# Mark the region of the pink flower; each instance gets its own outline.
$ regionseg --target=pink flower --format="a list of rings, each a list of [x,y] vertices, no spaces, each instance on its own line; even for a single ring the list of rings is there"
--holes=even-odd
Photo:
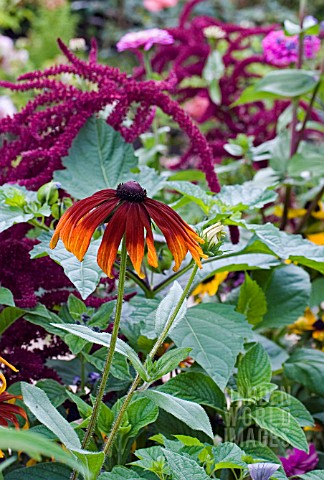
[[[313,470],[317,465],[319,460],[314,444],[309,444],[309,453],[299,450],[295,448],[287,451],[289,457],[280,457],[285,472],[288,477],[303,474]]]
[[[199,121],[206,111],[209,106],[210,103],[207,97],[203,97],[199,95],[196,95],[196,96],[189,100],[184,103],[183,107],[184,109],[194,120]]]
[[[174,38],[166,31],[161,29],[153,28],[155,29],[144,30],[146,31],[132,32],[128,33],[121,38],[117,44],[117,50],[120,52],[125,50],[143,48],[147,51],[155,44],[167,45],[174,43]]]
[[[152,12],[157,12],[163,9],[172,7],[178,4],[178,0],[144,0],[143,4],[146,9]]]
[[[284,67],[296,62],[298,57],[298,35],[290,36],[286,36],[283,30],[278,31],[272,31],[263,39],[262,43],[265,60],[275,66]],[[304,40],[304,54],[307,59],[314,58],[320,48],[320,41],[318,37],[314,36],[306,36]]]

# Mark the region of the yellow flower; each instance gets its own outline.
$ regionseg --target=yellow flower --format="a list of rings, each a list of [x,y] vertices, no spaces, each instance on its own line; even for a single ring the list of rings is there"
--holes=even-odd
[[[319,201],[317,205],[317,209],[316,210],[312,212],[312,217],[313,217],[320,220],[324,220],[324,206],[323,202]]]
[[[213,276],[208,278],[202,282],[194,289],[193,294],[195,296],[203,297],[206,294],[210,296],[212,296],[216,294],[220,285],[227,277],[229,272],[220,272]]]
[[[0,372],[0,379],[2,383],[2,384],[0,387],[0,394],[4,392],[6,390],[7,384],[5,376]],[[2,357],[0,355],[0,363],[1,363],[5,365],[15,372],[19,372],[18,371],[13,365],[8,362]]]
[[[299,209],[289,208],[288,211],[288,219],[292,219],[304,216],[307,210],[303,208]],[[278,217],[282,217],[283,213],[283,207],[278,205],[274,207],[274,215]]]
[[[293,324],[288,327],[290,333],[294,333],[295,334],[300,335],[307,331],[311,331],[314,329],[313,326],[317,319],[309,307],[307,307],[304,313],[304,316],[299,317]]]
[[[309,240],[314,243],[318,245],[324,245],[324,232],[318,232],[320,233],[308,234],[307,236],[308,240]]]

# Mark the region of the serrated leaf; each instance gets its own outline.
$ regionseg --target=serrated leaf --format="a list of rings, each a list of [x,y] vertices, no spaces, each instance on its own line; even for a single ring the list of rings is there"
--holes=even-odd
[[[68,422],[61,415],[52,404],[44,391],[39,388],[23,382],[22,387],[23,401],[39,421],[53,432],[62,442],[68,449],[77,449],[81,447],[80,441],[74,430]]]
[[[127,410],[127,417],[132,429],[126,434],[129,438],[137,436],[141,429],[150,424],[154,422],[158,418],[159,409],[151,399],[147,398],[141,398],[136,400],[131,403]]]
[[[83,261],[81,262],[70,252],[65,249],[63,242],[60,239],[55,249],[49,249],[49,243],[52,235],[48,233],[42,233],[38,239],[42,242],[37,245],[31,250],[30,255],[32,259],[41,256],[45,253],[49,255],[54,260],[60,264],[63,268],[64,272],[77,289],[84,300],[95,290],[102,274],[102,271],[97,263],[97,254],[101,241],[101,239],[96,240],[91,242]]]
[[[174,330],[171,335],[172,340],[180,347],[191,347],[192,349],[190,354],[206,371],[221,389],[224,389],[232,373],[238,353],[243,350],[244,339],[251,337],[251,327],[246,321],[244,316],[234,311],[234,307],[230,305],[212,304],[205,303],[188,309],[186,316],[183,320]]]
[[[280,464],[280,460],[272,450],[268,446],[261,442],[253,440],[247,440],[240,444],[241,448],[245,451],[246,454],[251,455],[253,459]]]
[[[324,353],[318,350],[305,348],[301,348],[296,350],[284,364],[284,373],[287,378],[298,384],[302,384],[312,392],[324,397],[324,384],[323,380],[324,362]]]
[[[215,470],[226,468],[244,468],[248,465],[241,459],[245,454],[245,452],[235,444],[230,442],[226,442],[212,448],[212,452],[214,457],[215,467],[214,465]]]
[[[277,193],[273,190],[271,190],[258,186],[256,182],[250,181],[242,184],[234,185],[227,185],[223,186],[220,193],[215,196],[215,200],[217,200],[231,208],[235,211],[240,211],[250,209],[262,208],[266,203],[273,202],[277,197]]]
[[[267,406],[262,408],[256,408],[249,413],[258,426],[268,431],[287,442],[294,447],[307,452],[308,450],[308,444],[304,433],[297,421],[291,414],[286,411],[276,407]]]
[[[314,426],[314,421],[312,416],[301,402],[296,398],[283,391],[279,390],[274,392],[273,392],[269,400],[269,404],[276,407],[280,408],[290,413],[298,422],[300,426]]]
[[[265,295],[263,291],[256,281],[251,279],[247,273],[245,275],[245,280],[240,289],[239,298],[238,300],[237,311],[245,315],[250,323],[253,325],[255,325],[261,322],[267,310],[267,303]]]
[[[168,181],[165,186],[169,189],[173,189],[177,191],[201,207],[201,208],[207,215],[213,202],[213,197],[209,195],[201,188],[199,186],[189,182],[183,181]]]
[[[267,354],[261,345],[257,343],[251,348],[247,352],[240,361],[238,368],[237,379],[237,385],[240,393],[241,393],[248,398],[251,390],[253,388],[265,383],[270,383],[272,374],[270,361]]]
[[[213,438],[213,434],[208,416],[202,407],[198,404],[181,399],[160,391],[154,390],[148,390],[142,393],[142,394],[153,401],[157,406],[179,419],[191,428],[197,430],[204,432],[209,438]]]
[[[62,188],[72,195],[74,198],[81,199],[91,195],[97,191],[103,189],[111,188],[115,189],[119,183],[129,180],[129,171],[137,166],[137,159],[134,154],[133,147],[124,140],[121,135],[110,126],[103,119],[91,117],[87,122],[75,139],[69,152],[69,155],[61,161],[66,170],[62,170],[54,172],[54,180],[62,183]]]
[[[183,293],[183,290],[179,283],[175,281],[166,296],[161,302],[158,307],[156,312],[155,323],[155,327],[156,335],[159,336],[162,332],[167,323],[173,314],[178,303]],[[174,320],[171,328],[169,334],[183,318],[185,316],[187,309],[187,300],[185,299],[180,308]]]
[[[267,353],[270,359],[272,371],[277,371],[282,369],[283,364],[289,357],[287,351],[278,345],[274,342],[263,336],[255,333],[255,340],[259,342],[263,347]]]
[[[189,372],[180,374],[172,378],[158,388],[158,390],[186,400],[211,407],[217,410],[223,411],[225,409],[226,403],[224,394],[210,377],[204,373],[196,372]]]
[[[174,452],[164,449],[163,452],[166,458],[171,471],[173,480],[186,480],[190,479],[201,480],[209,480],[210,478],[206,473],[203,468],[198,465],[193,459],[186,457]]]

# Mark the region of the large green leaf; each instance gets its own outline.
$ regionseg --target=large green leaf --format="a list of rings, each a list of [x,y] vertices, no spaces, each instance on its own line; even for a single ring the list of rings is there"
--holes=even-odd
[[[245,454],[245,452],[235,444],[230,442],[226,442],[220,444],[212,449],[213,455],[214,455],[215,469],[217,470],[225,468],[246,468],[246,463],[241,459]]]
[[[319,246],[305,239],[300,235],[294,234],[294,235],[281,231],[272,224],[268,223],[263,225],[248,225],[248,229],[254,231],[257,237],[251,240],[248,246],[244,249],[244,253],[273,253],[283,260],[287,260],[288,259],[299,264],[309,267],[324,273],[324,246]],[[255,242],[258,238],[262,242]]]
[[[104,452],[98,452],[88,451],[73,449],[73,454],[77,457],[79,461],[84,467],[84,469],[89,473],[85,477],[86,480],[97,480],[99,474],[105,458]]]
[[[63,189],[70,193],[74,198],[81,199],[86,197],[101,189],[111,188],[115,189],[119,183],[129,180],[129,173],[131,169],[137,166],[137,159],[134,154],[132,146],[124,141],[120,133],[117,132],[102,119],[91,117],[80,131],[73,143],[68,156],[64,158],[62,162],[65,170],[54,172],[54,179],[62,184]]]
[[[195,277],[193,289],[194,288],[205,279],[219,272],[226,271],[230,272],[235,271],[240,271],[265,269],[269,269],[281,264],[274,256],[260,253],[255,254],[240,254],[228,256],[225,255],[220,258],[204,263],[203,269],[198,271]]]
[[[142,479],[145,477],[141,477],[138,473],[128,469],[127,468],[118,466],[113,468],[112,472],[106,472],[102,474],[98,477],[98,480],[135,480]]]
[[[282,369],[283,364],[289,357],[289,356],[286,350],[278,345],[274,342],[263,336],[255,333],[254,336],[255,340],[259,342],[263,347],[269,356],[273,372],[275,372]]]
[[[251,348],[248,351],[239,362],[237,377],[237,385],[239,390],[243,395],[248,396],[253,387],[259,386],[264,383],[269,383],[271,380],[272,374],[270,361],[268,356],[262,345],[257,343]]]
[[[209,438],[213,438],[213,434],[208,416],[202,407],[196,403],[181,399],[160,391],[154,390],[148,390],[142,393],[142,394],[153,401],[157,406],[179,419],[191,428],[197,430],[204,432]]]
[[[166,185],[167,188],[173,189],[177,191],[186,197],[191,201],[195,203],[200,206],[203,211],[207,214],[213,202],[213,197],[209,195],[200,187],[190,182],[182,181],[169,181]]]
[[[80,441],[74,430],[64,417],[60,414],[52,404],[44,391],[37,387],[23,382],[22,385],[22,393],[24,402],[38,420],[55,434],[68,449],[77,449],[81,447]]]
[[[253,459],[260,460],[264,462],[276,463],[280,464],[280,461],[276,454],[272,451],[270,447],[261,442],[253,440],[247,440],[240,444],[241,448],[245,451],[246,454],[251,455]]]
[[[174,452],[164,449],[163,452],[166,458],[171,471],[173,480],[186,480],[190,479],[201,480],[209,480],[210,478],[206,473],[203,468],[198,465],[193,459],[186,457]]]
[[[64,386],[60,384],[56,381],[52,379],[45,379],[37,382],[36,386],[45,392],[53,406],[58,408],[68,397],[67,392]]]
[[[10,306],[3,309],[0,314],[0,334],[1,334],[8,328],[19,318],[24,314],[24,310],[16,307],[12,307]]]
[[[250,323],[253,325],[257,324],[261,322],[267,310],[267,304],[266,300],[265,295],[261,288],[255,280],[252,280],[248,274],[245,275],[245,280],[240,289],[239,298],[238,300],[237,311],[245,315]]]
[[[30,252],[31,259],[47,254],[54,260],[62,266],[66,275],[75,286],[83,299],[86,299],[95,289],[100,279],[102,272],[97,263],[97,254],[101,240],[99,239],[91,242],[83,261],[81,262],[70,252],[66,250],[62,241],[60,239],[54,250],[50,249],[49,244],[52,235],[48,233],[43,233],[37,238],[41,241]]]
[[[256,182],[250,181],[242,184],[234,185],[227,185],[223,186],[220,193],[215,196],[215,199],[228,206],[235,211],[246,210],[250,208],[261,208],[266,204],[273,201],[277,198],[277,194],[275,191],[260,187]]]
[[[14,307],[15,305],[14,299],[11,291],[8,289],[4,287],[0,287],[0,305],[3,305],[10,306]]]
[[[48,479],[53,480],[66,480],[70,478],[72,471],[69,467],[59,463],[53,462],[47,462],[45,463],[41,463],[30,467],[17,469],[5,475],[5,480],[44,480]]]
[[[178,282],[174,282],[167,295],[163,299],[159,305],[156,312],[155,321],[155,327],[156,335],[159,336],[162,332],[167,323],[173,314],[178,303],[183,293],[183,289]],[[174,329],[178,323],[182,320],[186,313],[187,309],[187,301],[185,300],[182,304],[174,320],[171,328]]]
[[[324,470],[312,470],[314,471],[303,474],[299,474],[298,476],[303,480],[324,480]]]
[[[279,390],[272,393],[269,402],[271,406],[278,407],[290,413],[298,422],[300,426],[314,426],[314,421],[311,415],[302,403],[296,398],[292,396],[285,392]]]
[[[192,349],[190,354],[206,371],[221,389],[224,389],[232,373],[238,353],[243,351],[244,338],[251,338],[251,327],[242,315],[234,311],[234,307],[230,305],[212,304],[205,303],[191,308],[187,312],[186,316],[174,330],[171,335],[172,340],[180,347],[191,347]]]
[[[319,79],[318,74],[310,71],[293,69],[271,71],[255,84],[254,89],[258,92],[265,92],[291,98],[308,93],[315,87]]]
[[[175,376],[158,388],[158,390],[186,400],[211,407],[221,411],[225,409],[226,404],[225,397],[223,393],[212,379],[206,374],[198,372],[183,373]]]
[[[262,322],[257,325],[263,328],[266,327],[281,327],[293,323],[299,316],[303,315],[305,309],[309,302],[311,287],[310,279],[308,273],[303,269],[294,265],[285,265],[280,268],[274,269],[270,274],[264,274],[261,280],[264,284],[263,288],[266,297],[268,308]],[[255,275],[258,279],[258,274]]]
[[[284,373],[290,380],[298,384],[302,384],[303,385],[312,392],[324,397],[324,384],[323,380],[324,362],[324,353],[318,350],[303,348],[295,351],[286,362],[284,365]]]
[[[28,431],[11,429],[0,427],[0,449],[5,450],[9,449],[20,452],[26,452],[30,457],[40,461],[42,455],[50,458],[54,458],[58,461],[80,472],[84,471],[83,466],[69,453],[53,442],[46,439],[46,437]]]
[[[128,421],[131,426],[130,430],[127,434],[128,438],[134,437],[139,433],[141,429],[153,422],[157,419],[159,412],[158,406],[151,399],[147,398],[139,398],[131,403],[127,410],[127,415]]]
[[[256,408],[249,413],[258,426],[268,431],[287,442],[294,447],[304,451],[308,451],[308,444],[304,433],[297,421],[290,413],[277,407],[266,406],[268,407]]]

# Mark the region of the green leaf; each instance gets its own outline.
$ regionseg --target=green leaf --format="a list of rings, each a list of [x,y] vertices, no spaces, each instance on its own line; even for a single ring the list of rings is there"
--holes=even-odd
[[[85,477],[86,480],[97,480],[99,474],[102,466],[105,459],[105,455],[104,452],[86,452],[86,454],[84,450],[78,450],[74,449],[73,452],[88,473]]]
[[[155,402],[148,398],[139,398],[131,403],[127,410],[128,421],[131,425],[131,430],[126,434],[129,438],[137,436],[141,429],[150,424],[156,421],[159,413],[158,407]]]
[[[5,450],[12,449],[13,451],[26,452],[30,457],[40,461],[42,455],[50,458],[54,458],[58,461],[82,473],[84,469],[82,465],[69,453],[53,442],[46,439],[46,437],[24,430],[17,430],[0,427],[0,449]]]
[[[0,287],[0,304],[3,305],[15,307],[15,304],[12,292],[8,289],[4,287]]]
[[[167,183],[167,179],[171,172],[166,172],[158,173],[154,168],[150,168],[146,166],[140,166],[140,173],[135,173],[129,172],[128,180],[134,180],[138,182],[146,191],[148,197],[154,197],[158,192],[164,188]]]
[[[253,388],[265,383],[270,383],[272,375],[271,366],[269,358],[263,347],[258,343],[248,350],[248,351],[239,362],[237,377],[237,384],[239,392],[248,398]]]
[[[248,440],[241,443],[240,445],[247,455],[251,455],[255,460],[260,460],[264,462],[267,462],[280,464],[280,461],[276,454],[267,446],[263,443],[258,441],[252,440]]]
[[[258,254],[249,254],[223,255],[222,258],[216,259],[204,264],[203,269],[198,271],[195,277],[192,289],[193,289],[200,283],[209,277],[219,272],[226,271],[230,272],[235,271],[258,270],[266,270],[272,268],[281,264],[281,262],[272,255],[261,254],[257,253]]]
[[[161,356],[153,365],[153,370],[151,374],[152,381],[156,381],[164,375],[177,368],[180,362],[187,358],[192,348],[176,348],[168,351]]]
[[[60,239],[54,250],[50,249],[49,244],[51,237],[51,233],[42,233],[38,238],[41,243],[37,245],[31,250],[30,255],[32,259],[47,254],[63,267],[64,272],[77,289],[83,299],[86,299],[96,288],[102,274],[101,270],[97,263],[97,253],[102,239],[99,239],[91,242],[83,261],[81,262],[70,252],[65,249],[63,242]]]
[[[183,294],[183,290],[177,281],[175,281],[167,294],[161,302],[158,307],[156,313],[155,322],[155,326],[156,336],[159,336],[162,332],[167,323],[173,314],[177,305],[181,298]],[[174,320],[171,328],[169,334],[183,318],[185,316],[187,309],[187,300],[185,299],[180,308]]]
[[[319,306],[324,300],[324,277],[321,277],[316,279],[312,282],[311,291],[310,304],[310,308],[311,307]]]
[[[304,433],[297,421],[291,414],[286,411],[276,407],[267,406],[262,408],[256,408],[249,413],[258,426],[268,431],[287,442],[294,447],[307,452],[308,450],[308,444]]]
[[[324,480],[324,470],[313,470],[313,471],[303,474],[299,474],[298,476],[303,480]]]
[[[273,392],[269,400],[270,405],[277,407],[288,412],[296,419],[300,426],[314,426],[314,421],[311,415],[302,403],[296,398],[283,391],[278,390],[278,391]]]
[[[135,480],[142,479],[145,477],[141,477],[138,473],[128,469],[127,468],[118,466],[113,468],[112,472],[106,472],[102,474],[98,477],[98,480]]]
[[[223,393],[212,379],[206,374],[198,372],[189,372],[180,374],[172,378],[158,388],[158,390],[189,401],[208,406],[220,411],[224,411],[226,404],[225,397]]]
[[[309,303],[310,291],[311,287],[310,280],[308,273],[300,267],[293,265],[285,265],[280,268],[273,270],[270,275],[265,275],[263,279],[265,281],[264,290],[268,306],[268,310],[264,317],[263,321],[257,325],[263,328],[276,327],[281,327],[293,323],[299,316],[303,315],[306,307]]]
[[[64,386],[60,384],[56,381],[52,379],[45,379],[37,382],[36,386],[45,392],[53,406],[58,408],[68,397],[67,392]]]
[[[103,189],[111,188],[115,189],[119,183],[129,180],[129,171],[137,166],[137,159],[134,154],[133,147],[124,140],[121,135],[111,127],[102,119],[91,117],[87,122],[75,139],[69,152],[69,155],[63,159],[62,163],[66,170],[54,171],[54,180],[62,183],[62,188],[75,198],[81,199],[91,195],[97,191]]]
[[[260,91],[256,91],[254,85],[252,85],[243,90],[243,91],[238,99],[233,103],[231,105],[232,108],[241,105],[258,101],[267,100],[275,100],[279,96],[274,94],[266,92]]]
[[[320,150],[313,147],[309,147],[306,143],[303,143],[297,154],[294,155],[290,160],[288,164],[288,175],[295,177],[305,177],[305,175],[307,179],[313,179],[317,177],[322,178],[324,174],[324,169],[322,152]]]
[[[324,353],[318,350],[312,349],[302,348],[295,351],[286,362],[284,365],[284,373],[288,379],[298,384],[302,384],[303,385],[312,392],[324,397],[324,384],[323,380],[324,362]]]
[[[298,34],[303,33],[309,35],[318,35],[318,34],[320,30],[320,25],[313,17],[309,16],[304,18],[302,27],[301,29],[300,25],[290,21],[291,20],[285,20],[284,23],[284,29],[285,35],[291,36],[296,35],[300,35]]]
[[[90,416],[92,412],[92,407],[83,400],[78,396],[72,393],[73,392],[66,391],[67,394],[70,399],[75,403],[82,418],[84,419]]]
[[[221,92],[219,84],[219,81],[222,77],[224,75],[225,69],[221,53],[217,50],[213,50],[209,55],[202,73],[203,78],[209,83],[209,94],[213,102],[218,106],[221,102]]]
[[[234,185],[227,185],[223,186],[220,193],[215,196],[215,200],[217,200],[229,207],[234,211],[240,211],[250,209],[255,209],[263,207],[266,203],[272,202],[277,198],[277,194],[274,190],[270,190],[266,188],[261,188],[256,182],[250,181],[242,184]]]
[[[214,456],[214,460],[215,464],[214,468],[217,470],[225,468],[231,468],[229,469],[238,468],[244,468],[248,465],[241,459],[246,453],[234,443],[226,442],[212,448],[212,452]]]
[[[107,347],[110,347],[111,338],[111,334],[107,333],[99,333],[94,331],[90,328],[86,326],[81,325],[67,324],[52,324],[54,327],[65,330],[73,334],[78,337],[82,338],[87,341],[93,343]],[[117,341],[115,351],[127,357],[131,362],[136,370],[146,382],[148,379],[148,375],[144,367],[140,361],[135,351],[127,344],[118,338]]]
[[[270,93],[290,98],[296,97],[307,93],[314,89],[319,79],[316,72],[294,69],[288,69],[286,70],[282,69],[278,70],[272,71],[267,74],[259,81],[254,86],[256,92],[263,92]]]
[[[147,390],[141,394],[150,399],[159,407],[179,419],[191,428],[197,430],[204,432],[209,438],[213,438],[213,434],[208,416],[202,407],[198,404],[181,399],[160,391],[154,390]]]
[[[246,272],[245,276],[245,280],[240,289],[239,298],[238,300],[237,311],[245,315],[250,323],[253,325],[255,325],[261,322],[267,310],[267,304],[265,295],[261,288],[256,281],[252,280]]]
[[[287,351],[278,345],[274,342],[263,336],[255,333],[255,340],[259,342],[263,347],[269,356],[273,372],[275,372],[282,369],[283,364],[289,357]]]
[[[199,186],[189,182],[183,181],[170,181],[165,184],[168,189],[173,189],[177,191],[199,206],[200,206],[204,213],[208,213],[213,202],[213,197],[209,195],[202,189]]]
[[[257,239],[261,240],[263,245],[254,244],[252,238],[248,247],[244,249],[244,253],[256,252],[264,253],[268,253],[272,252],[280,258],[285,260],[289,259],[293,262],[295,261],[302,265],[309,267],[324,273],[324,247],[316,245],[313,243],[305,239],[300,235],[294,234],[294,235],[281,231],[271,223],[269,223],[262,225],[256,225],[254,224],[248,225],[248,229],[255,232]]]
[[[16,307],[9,307],[11,306],[4,308],[0,313],[0,334],[1,334],[8,328],[19,318],[24,314],[24,310],[21,309]]]
[[[244,316],[234,311],[234,307],[230,305],[212,304],[205,303],[188,309],[186,316],[183,320],[174,330],[171,335],[172,340],[180,347],[192,347],[191,355],[206,371],[223,391],[232,373],[238,353],[243,350],[244,338],[251,338],[251,327],[246,321]]]
[[[198,465],[193,459],[186,457],[174,452],[164,449],[163,452],[166,458],[171,471],[173,480],[186,480],[190,479],[201,480],[209,480],[210,478],[206,473],[203,468]]]
[[[41,463],[30,467],[17,469],[10,472],[6,473],[5,480],[42,480],[46,479],[55,480],[67,480],[71,476],[72,470],[67,466],[54,462],[47,462],[45,463]]]
[[[23,382],[22,387],[23,400],[27,406],[39,421],[53,432],[62,442],[68,449],[77,449],[81,447],[80,441],[74,430],[68,422],[61,415],[52,404],[44,391],[39,388]]]

